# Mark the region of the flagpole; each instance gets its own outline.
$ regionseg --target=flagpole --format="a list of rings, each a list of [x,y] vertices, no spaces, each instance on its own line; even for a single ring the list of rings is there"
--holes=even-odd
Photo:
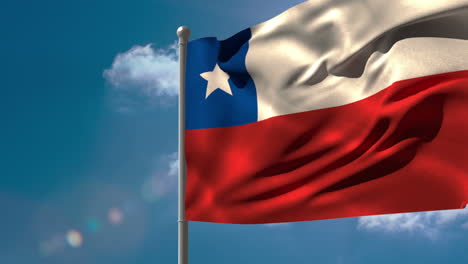
[[[187,26],[182,26],[177,29],[177,34],[179,38],[179,115],[179,129],[178,133],[179,139],[178,150],[179,164],[178,187],[178,264],[188,264],[188,223],[185,219],[185,204],[186,170],[185,155],[184,151],[185,139],[184,135],[185,133],[185,97],[186,63],[187,43],[190,36],[190,30]]]

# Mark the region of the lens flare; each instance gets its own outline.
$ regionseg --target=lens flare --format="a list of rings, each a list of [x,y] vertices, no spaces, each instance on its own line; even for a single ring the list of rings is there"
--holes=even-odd
[[[86,224],[87,228],[91,233],[95,233],[99,231],[100,227],[100,225],[99,221],[95,218],[89,218]]]
[[[83,242],[83,238],[80,232],[75,230],[69,230],[67,233],[66,239],[68,244],[72,247],[75,248],[80,248]]]
[[[123,219],[123,214],[121,210],[117,208],[111,208],[108,213],[109,222],[114,225],[117,225],[122,223]]]

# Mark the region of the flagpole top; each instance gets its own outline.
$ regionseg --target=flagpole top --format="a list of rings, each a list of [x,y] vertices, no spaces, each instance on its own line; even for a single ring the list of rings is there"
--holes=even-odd
[[[190,30],[187,26],[180,26],[177,30],[177,34],[179,38],[179,44],[186,44],[190,36],[191,31]]]

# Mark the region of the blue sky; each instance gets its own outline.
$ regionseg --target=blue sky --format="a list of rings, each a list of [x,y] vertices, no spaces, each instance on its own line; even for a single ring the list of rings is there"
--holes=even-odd
[[[50,0],[26,2],[7,0],[0,5],[0,74],[1,78],[0,181],[0,264],[75,263],[175,263],[177,259],[176,151],[177,147],[177,56],[174,46],[177,26],[186,25],[192,29],[192,39],[209,36],[224,39],[248,27],[266,20],[301,1],[297,0],[265,0],[211,1],[207,0],[69,1]],[[233,225],[190,222],[190,263],[337,263],[464,263],[468,261],[468,210],[460,210],[268,225]]]

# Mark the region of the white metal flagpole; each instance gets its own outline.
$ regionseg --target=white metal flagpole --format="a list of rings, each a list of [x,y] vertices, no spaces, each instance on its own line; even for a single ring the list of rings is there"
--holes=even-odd
[[[177,34],[179,38],[179,111],[178,115],[179,119],[179,139],[178,150],[179,164],[178,187],[178,264],[188,264],[188,224],[185,218],[185,198],[186,176],[186,168],[184,148],[185,142],[185,97],[186,65],[187,44],[190,34],[190,30],[187,26],[182,26],[177,29]]]

